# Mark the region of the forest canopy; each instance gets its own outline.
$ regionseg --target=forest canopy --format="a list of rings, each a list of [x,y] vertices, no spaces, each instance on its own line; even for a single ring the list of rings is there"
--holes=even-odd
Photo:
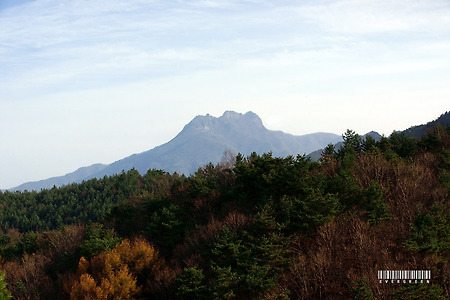
[[[449,195],[450,185],[450,127],[438,126],[418,140],[399,133],[376,140],[362,137],[350,130],[343,134],[344,145],[337,149],[329,144],[318,162],[313,162],[304,156],[273,157],[272,153],[241,155],[217,165],[208,164],[189,177],[160,170],[149,170],[144,176],[133,170],[112,176],[47,190],[18,192],[0,192],[0,299],[17,298],[44,299],[127,299],[135,298],[188,299],[322,298],[326,299],[375,298],[411,299],[415,297],[445,299],[449,297],[450,217]],[[381,284],[377,278],[377,270],[432,270],[432,279],[430,284]]]

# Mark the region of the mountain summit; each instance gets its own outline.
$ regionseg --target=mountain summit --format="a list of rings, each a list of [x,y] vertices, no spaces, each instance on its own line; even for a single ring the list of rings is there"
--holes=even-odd
[[[212,116],[208,114],[205,116],[198,116],[194,118],[191,122],[186,125],[181,133],[182,133],[188,130],[198,130],[214,134],[217,133],[210,130],[224,130],[226,131],[232,129],[236,130],[253,131],[261,129],[265,129],[261,119],[256,114],[252,112],[248,112],[245,114],[238,113],[233,111],[226,111],[221,117],[217,118]]]
[[[197,116],[185,126],[179,134],[167,143],[144,152],[126,157],[100,169],[96,173],[83,177],[78,178],[68,177],[73,181],[61,182],[61,177],[46,182],[46,186],[39,185],[39,182],[19,186],[12,190],[35,189],[45,188],[54,182],[58,186],[96,177],[100,178],[106,175],[112,175],[134,168],[142,174],[149,169],[162,169],[169,172],[176,172],[187,175],[193,173],[201,166],[210,162],[215,163],[219,162],[226,151],[236,154],[249,155],[253,152],[261,153],[272,152],[274,156],[303,155],[324,147],[328,144],[341,141],[341,136],[329,133],[316,133],[300,136],[296,136],[278,131],[267,130],[259,116],[252,112],[248,112],[244,114],[232,111],[226,111],[221,117],[215,117],[208,114],[204,116]]]
[[[201,166],[210,162],[218,163],[226,150],[236,154],[241,153],[247,156],[253,152],[261,153],[270,151],[276,156],[283,156],[301,154],[305,154],[325,146],[331,142],[336,142],[341,140],[340,136],[328,133],[318,133],[300,136],[296,136],[277,131],[272,131],[265,128],[260,117],[251,111],[243,114],[232,111],[227,111],[220,117],[214,117],[208,114],[204,116],[197,116],[183,128],[177,136],[167,143],[148,151],[130,156],[113,163],[105,168],[97,175],[110,175],[134,168],[144,174],[149,168],[163,169],[169,172],[176,172],[184,174],[190,174],[194,172]]]

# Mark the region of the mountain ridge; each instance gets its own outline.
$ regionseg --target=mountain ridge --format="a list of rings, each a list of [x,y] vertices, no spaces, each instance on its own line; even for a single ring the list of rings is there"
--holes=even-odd
[[[446,112],[442,114],[436,119],[425,124],[412,126],[402,131],[398,131],[394,130],[394,132],[401,134],[405,134],[405,135],[416,139],[420,139],[438,125],[445,126],[450,126],[450,112]],[[308,154],[307,157],[314,161],[319,160],[323,152],[324,148],[322,148]],[[362,136],[364,139],[368,135],[372,136],[377,141],[382,137],[378,132],[372,131]],[[333,145],[335,149],[339,149],[344,143],[340,142]]]
[[[299,154],[303,155],[324,147],[328,144],[340,141],[342,137],[336,134],[320,132],[297,136],[287,133],[267,129],[258,115],[250,111],[244,114],[229,110],[224,112],[222,116],[216,117],[209,115],[199,115],[195,117],[188,123],[183,128],[175,137],[163,144],[149,150],[127,156],[108,165],[96,164],[98,168],[83,167],[74,172],[61,176],[33,182],[27,182],[9,190],[37,190],[79,182],[93,178],[100,178],[120,173],[134,168],[142,174],[149,169],[162,169],[168,172],[188,175],[194,173],[198,168],[210,162],[217,163],[222,159],[225,152],[240,153],[248,156],[253,152],[261,153],[271,152],[276,156],[283,156]],[[81,170],[90,172],[84,175]],[[77,177],[73,175],[81,175]]]
[[[149,169],[162,169],[168,172],[176,172],[186,174],[194,173],[197,168],[210,162],[217,163],[221,160],[225,151],[247,155],[253,152],[261,153],[266,152],[271,152],[276,156],[283,156],[299,154],[306,154],[313,160],[318,160],[324,147],[332,142],[338,148],[343,137],[335,134],[320,132],[297,136],[280,131],[276,131],[267,129],[258,115],[250,111],[244,114],[229,110],[219,117],[214,117],[209,114],[196,116],[173,138],[166,143],[140,153],[136,153],[114,162],[108,165],[98,164],[80,168],[73,172],[62,176],[57,176],[42,180],[24,183],[14,188],[5,189],[11,191],[36,190],[75,183],[94,178],[100,178],[106,175],[117,174],[134,168],[143,174]],[[436,125],[450,126],[450,113],[446,112],[437,119],[422,125],[412,126],[404,131],[398,131],[412,137],[419,138]],[[377,132],[372,131],[363,136],[370,135],[377,140],[381,137]],[[239,134],[240,138],[236,140],[235,136]]]
[[[398,132],[400,133],[404,132],[407,136],[412,137],[417,139],[420,138],[431,130],[436,126],[439,124],[439,125],[444,126],[450,126],[450,112],[446,112],[440,115],[437,119],[432,121],[425,124],[409,127],[408,129]]]
[[[21,190],[19,191],[28,190],[36,190],[36,185],[44,189],[49,189],[55,186],[60,186],[72,183],[79,182],[79,178],[85,178],[97,173],[103,169],[108,165],[105,164],[97,163],[92,165],[79,168],[75,171],[62,176],[56,176],[41,180],[37,181],[33,181],[24,183],[16,187],[11,189],[6,190]]]
[[[199,167],[210,162],[216,163],[220,161],[225,151],[230,151],[236,154],[241,153],[247,155],[254,151],[260,153],[272,151],[274,155],[281,156],[292,154],[308,154],[310,150],[319,146],[330,140],[341,140],[340,136],[327,133],[319,133],[297,136],[278,131],[273,131],[266,129],[261,120],[254,112],[243,114],[227,110],[221,117],[214,117],[208,114],[196,116],[193,120],[184,126],[183,130],[168,142],[149,150],[123,158],[107,166],[102,172],[109,176],[134,167],[139,173],[146,173],[149,165],[153,168],[185,174],[193,173]],[[316,136],[321,140],[311,147],[301,147],[300,144],[305,143],[311,144]],[[187,156],[187,159],[177,159],[181,155]],[[98,177],[102,174],[98,174],[94,177]]]

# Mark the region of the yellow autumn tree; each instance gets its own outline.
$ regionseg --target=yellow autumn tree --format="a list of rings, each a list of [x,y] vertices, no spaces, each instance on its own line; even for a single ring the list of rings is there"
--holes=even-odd
[[[70,294],[71,299],[82,299],[86,300],[97,299],[107,299],[102,297],[101,296],[101,290],[97,285],[93,277],[89,274],[86,273],[81,275],[78,281],[76,281],[72,287],[71,296]]]
[[[158,259],[157,251],[147,242],[142,238],[138,238],[132,241],[126,239],[113,249],[102,253],[92,258],[89,262],[82,257],[79,262],[77,273],[77,280],[73,283],[71,291],[71,299],[130,299],[134,296],[139,293],[140,289],[137,283],[137,276],[145,270],[150,270],[156,263]]]
[[[129,240],[125,240],[116,247],[116,251],[118,252],[120,256],[129,267],[131,271],[135,274],[142,272],[145,269],[151,268],[155,265],[157,256],[157,252],[148,242],[141,238],[138,238],[131,242]]]

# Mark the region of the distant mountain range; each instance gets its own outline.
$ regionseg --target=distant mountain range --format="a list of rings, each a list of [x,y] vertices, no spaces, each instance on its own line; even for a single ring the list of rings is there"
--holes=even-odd
[[[330,143],[336,143],[343,140],[340,135],[329,133],[316,133],[298,136],[276,131],[269,130],[265,128],[260,118],[253,112],[243,114],[227,110],[222,116],[217,118],[209,115],[196,117],[175,137],[170,141],[162,145],[141,153],[132,155],[117,161],[109,165],[97,164],[79,169],[72,173],[62,176],[35,182],[29,182],[9,190],[38,190],[55,186],[60,186],[93,178],[100,178],[106,175],[117,174],[134,168],[143,175],[149,169],[162,169],[169,172],[176,172],[187,175],[195,172],[198,168],[210,162],[217,163],[223,158],[225,150],[235,154],[240,153],[248,155],[255,151],[260,154],[271,151],[274,156],[301,155],[323,148]]]
[[[342,136],[330,133],[316,133],[297,136],[278,131],[273,131],[265,128],[260,118],[253,112],[243,114],[227,110],[222,116],[217,118],[210,115],[196,117],[184,127],[178,135],[168,142],[162,145],[141,153],[132,155],[117,161],[109,165],[97,164],[80,168],[74,172],[60,177],[54,177],[44,180],[26,183],[8,190],[15,191],[47,189],[95,178],[117,174],[134,168],[143,175],[149,169],[162,169],[169,172],[176,172],[187,175],[195,172],[198,168],[210,162],[217,163],[223,158],[225,150],[234,154],[241,153],[247,156],[253,152],[261,153],[272,152],[274,156],[284,157],[288,155],[307,154],[313,160],[319,159],[324,147],[331,143],[338,148],[342,142]],[[437,119],[426,124],[412,127],[403,131],[408,136],[419,138],[438,124],[445,126],[450,126],[450,113],[446,112]],[[377,140],[382,137],[375,132],[367,133]]]
[[[59,187],[65,185],[76,182],[81,182],[85,178],[92,178],[93,175],[100,172],[108,165],[102,164],[95,164],[93,165],[79,168],[74,172],[67,174],[63,176],[56,177],[52,177],[44,180],[29,182],[20,185],[16,187],[8,190],[14,191],[35,190],[39,191],[41,189],[49,189],[55,186]]]

